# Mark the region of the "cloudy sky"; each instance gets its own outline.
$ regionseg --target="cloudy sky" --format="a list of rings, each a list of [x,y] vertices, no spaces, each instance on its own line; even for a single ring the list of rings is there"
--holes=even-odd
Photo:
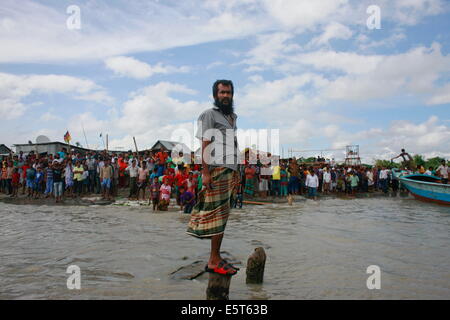
[[[125,150],[133,148],[133,135],[140,149],[150,147],[157,139],[193,139],[194,124],[199,114],[212,104],[211,85],[217,79],[232,79],[235,85],[235,104],[241,141],[250,130],[279,129],[281,155],[289,156],[289,149],[302,150],[301,156],[317,155],[323,150],[323,155],[342,160],[345,145],[358,144],[363,161],[369,163],[376,158],[388,158],[398,154],[401,148],[430,157],[439,155],[450,158],[450,2],[445,0],[320,0],[170,0],[136,1],[114,0],[66,1],[60,0],[28,1],[2,0],[0,7],[0,142],[9,146],[35,140],[38,135],[47,135],[51,140],[62,141],[67,129],[75,142],[94,148],[104,147],[99,133],[108,134],[110,149]],[[380,28],[367,27],[376,25],[373,6],[380,8]]]

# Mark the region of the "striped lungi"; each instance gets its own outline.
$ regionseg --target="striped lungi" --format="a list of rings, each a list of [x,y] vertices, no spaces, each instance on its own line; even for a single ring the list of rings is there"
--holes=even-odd
[[[210,173],[213,186],[212,190],[203,189],[198,195],[198,201],[192,211],[190,220],[188,224],[187,234],[200,238],[209,238],[223,233],[227,222],[230,210],[230,197],[232,196],[233,190],[237,182],[235,173],[232,169],[223,167],[219,167],[212,169]]]

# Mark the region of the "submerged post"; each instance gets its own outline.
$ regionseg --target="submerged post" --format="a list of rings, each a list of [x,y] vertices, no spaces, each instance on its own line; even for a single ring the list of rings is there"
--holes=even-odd
[[[259,284],[263,282],[264,272],[266,257],[265,251],[262,247],[258,247],[250,256],[247,262],[246,275],[247,275],[246,282],[248,284],[250,283],[255,284]]]
[[[229,300],[229,288],[231,280],[231,276],[227,275],[222,275],[215,273],[209,273],[209,279],[208,286],[206,292],[207,300]]]

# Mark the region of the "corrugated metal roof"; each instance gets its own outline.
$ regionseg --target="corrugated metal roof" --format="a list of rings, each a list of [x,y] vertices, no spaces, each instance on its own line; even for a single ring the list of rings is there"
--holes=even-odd
[[[190,148],[186,145],[183,143],[171,141],[163,140],[159,140],[149,149],[152,150],[158,145],[159,142],[165,149],[169,150],[173,150],[174,149],[176,145],[180,144],[182,145],[184,150],[189,150],[189,152],[191,152]]]

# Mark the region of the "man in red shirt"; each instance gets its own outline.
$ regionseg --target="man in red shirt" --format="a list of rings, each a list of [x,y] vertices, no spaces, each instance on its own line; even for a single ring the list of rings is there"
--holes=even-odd
[[[164,151],[163,150],[159,151],[156,155],[157,159],[158,158],[160,166],[161,165],[163,165],[167,159],[168,158],[168,154],[167,151]]]

